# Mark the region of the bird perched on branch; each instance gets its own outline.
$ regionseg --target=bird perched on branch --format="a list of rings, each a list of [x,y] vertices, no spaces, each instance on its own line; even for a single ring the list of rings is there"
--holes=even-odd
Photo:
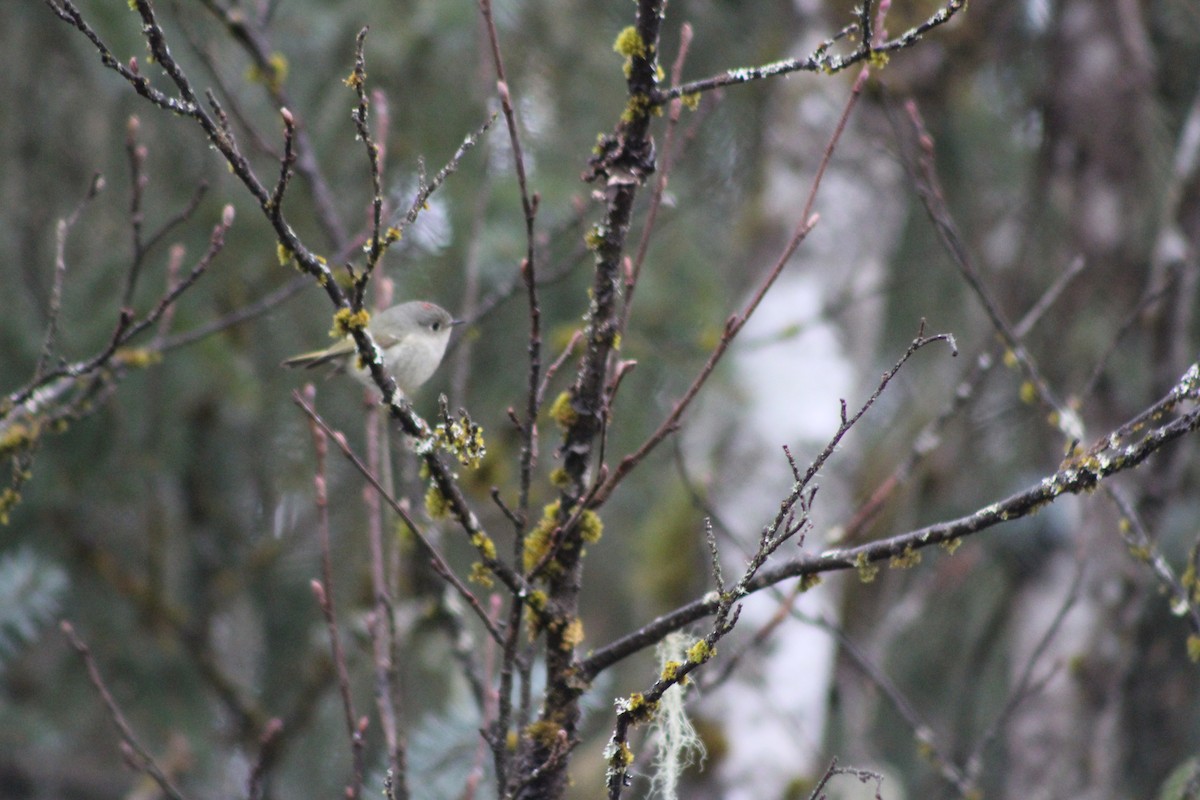
[[[395,380],[401,392],[407,395],[429,379],[443,360],[453,326],[462,323],[438,305],[425,301],[411,301],[392,306],[368,320],[366,328],[378,345],[383,355],[383,367]],[[349,368],[353,375],[366,385],[374,385],[369,371],[360,366],[354,341],[349,335],[327,349],[297,355],[283,361],[283,366],[313,368],[323,364],[332,364],[340,371]]]

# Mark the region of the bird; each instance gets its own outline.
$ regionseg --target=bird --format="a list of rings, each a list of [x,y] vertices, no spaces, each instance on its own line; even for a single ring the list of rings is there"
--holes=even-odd
[[[373,316],[365,326],[383,353],[383,368],[394,378],[400,391],[407,396],[431,377],[443,359],[453,327],[462,323],[445,310],[433,302],[417,300],[397,304]],[[374,385],[369,371],[360,365],[354,340],[349,335],[329,348],[297,355],[282,361],[283,366],[311,368],[330,363],[340,371],[349,370],[359,381],[369,386]]]

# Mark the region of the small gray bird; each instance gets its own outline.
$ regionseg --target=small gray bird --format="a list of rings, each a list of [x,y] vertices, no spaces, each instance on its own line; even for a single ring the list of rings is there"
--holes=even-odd
[[[367,324],[367,329],[382,350],[385,369],[392,375],[401,391],[407,396],[432,376],[443,358],[453,326],[459,324],[446,310],[433,303],[425,301],[410,301],[393,306],[373,316]],[[353,375],[366,385],[374,385],[368,370],[359,368],[355,344],[350,336],[326,349],[302,354],[284,360],[283,366],[312,368],[324,364],[335,364],[341,371],[350,367]]]

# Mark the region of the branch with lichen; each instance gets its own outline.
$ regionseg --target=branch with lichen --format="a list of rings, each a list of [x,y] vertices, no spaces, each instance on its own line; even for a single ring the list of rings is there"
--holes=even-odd
[[[54,355],[61,291],[67,271],[65,248],[70,231],[78,219],[78,211],[59,223],[56,237],[55,280],[42,348],[32,379],[23,387],[12,392],[0,401],[0,457],[11,458],[12,470],[10,483],[0,494],[0,525],[7,522],[9,513],[20,501],[20,486],[29,478],[34,454],[42,436],[48,433],[62,433],[74,422],[94,412],[129,371],[148,367],[159,362],[161,353],[152,345],[147,347],[130,346],[135,339],[164,319],[182,295],[197,283],[224,247],[226,235],[234,220],[233,206],[225,206],[220,221],[212,229],[207,250],[195,263],[187,276],[180,280],[169,279],[166,289],[150,311],[138,318],[132,308],[122,307],[108,343],[90,358],[66,363],[51,369],[46,367]],[[98,178],[93,180],[87,199],[91,199],[104,183]]]
[[[802,474],[788,448],[783,448],[794,479],[793,488],[781,503],[776,516],[761,530],[758,548],[751,556],[736,584],[728,588],[723,581],[715,540],[709,536],[716,590],[704,599],[714,605],[710,631],[688,650],[685,662],[671,664],[648,691],[619,702],[616,725],[608,747],[608,792],[611,800],[617,800],[626,784],[626,776],[633,757],[627,743],[631,728],[652,718],[658,702],[665,691],[686,678],[715,655],[717,643],[731,631],[736,623],[742,599],[749,593],[752,582],[782,545],[798,535],[803,544],[803,534],[811,525],[810,514],[816,491],[813,481],[844,438],[873,406],[907,362],[917,351],[934,342],[946,342],[954,347],[953,337],[943,334],[925,337],[923,322],[918,336],[891,369],[884,374],[875,390],[853,415],[848,414],[843,400],[839,428]],[[661,631],[660,639],[671,631]]]
[[[1033,515],[1062,496],[1090,493],[1113,476],[1133,469],[1180,438],[1200,429],[1200,406],[1181,412],[1182,404],[1200,402],[1200,362],[1192,365],[1168,394],[1134,418],[1159,420],[1176,413],[1175,419],[1155,425],[1124,425],[1098,440],[1085,457],[1067,459],[1059,468],[1032,486],[966,515],[854,547],[828,549],[816,554],[803,555],[761,570],[744,588],[749,595],[793,578],[811,579],[824,573],[855,570],[863,581],[873,580],[884,562],[897,569],[912,565],[929,547],[938,546],[952,554],[965,538],[993,527]],[[580,674],[590,677],[662,639],[667,634],[718,612],[720,599],[708,596],[679,607],[599,649],[579,664]],[[1194,588],[1194,577],[1183,583]]]
[[[884,66],[890,54],[912,47],[931,31],[947,23],[968,6],[966,0],[951,0],[925,20],[897,37],[880,41],[872,41],[870,21],[876,2],[866,0],[856,11],[856,21],[845,26],[833,36],[820,43],[809,55],[798,59],[786,59],[755,67],[732,69],[718,75],[685,83],[651,95],[651,103],[659,105],[680,97],[686,102],[703,92],[799,72],[837,73],[864,62],[876,67]],[[834,46],[843,41],[857,41],[857,46],[851,51],[841,55],[831,52]]]
[[[584,178],[598,185],[604,204],[603,218],[586,238],[595,258],[584,337],[584,351],[565,401],[571,412],[558,415],[563,431],[559,497],[552,531],[546,541],[548,554],[533,558],[532,567],[553,563],[554,569],[544,569],[550,621],[545,627],[547,688],[539,721],[559,727],[568,742],[576,741],[579,712],[578,699],[585,685],[575,679],[574,650],[583,637],[578,617],[578,599],[582,576],[583,524],[593,458],[605,423],[610,360],[619,330],[621,307],[619,296],[621,268],[636,195],[647,177],[655,171],[654,147],[650,133],[651,105],[643,101],[656,89],[659,78],[657,56],[664,0],[639,0],[633,33],[624,33],[617,43],[629,61],[626,80],[629,103],[613,133],[604,139],[590,162]],[[560,796],[566,784],[565,765],[557,758],[558,742],[524,737],[518,758],[523,774],[538,774],[525,790],[539,796]]]

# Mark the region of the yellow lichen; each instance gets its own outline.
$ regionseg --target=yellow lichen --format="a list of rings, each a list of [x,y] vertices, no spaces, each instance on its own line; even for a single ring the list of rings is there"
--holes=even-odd
[[[645,57],[647,49],[644,41],[633,25],[622,30],[617,36],[614,42],[613,49],[618,54],[627,58],[638,57]]]
[[[651,102],[649,96],[639,93],[631,96],[621,116],[621,122],[630,123],[646,115],[649,111],[651,107]]]
[[[481,532],[476,532],[471,537],[471,542],[483,558],[489,561],[495,561],[497,553],[495,544],[487,535]]]
[[[550,483],[557,488],[564,488],[570,484],[570,477],[566,469],[560,466],[551,471],[549,478]]]
[[[10,513],[20,502],[21,498],[19,492],[11,486],[0,492],[0,525],[8,525],[10,520]]]
[[[861,552],[856,556],[854,564],[861,582],[866,583],[872,583],[878,573],[879,567],[872,563],[865,552]]]
[[[442,519],[448,516],[450,512],[450,504],[445,496],[437,485],[431,485],[426,492],[424,500],[426,510],[430,517],[435,520]]]
[[[593,251],[597,250],[604,243],[604,230],[598,225],[593,225],[584,236],[584,243],[588,250]]]
[[[490,588],[494,585],[492,574],[482,562],[474,562],[471,567],[468,577],[469,581],[485,589]]]
[[[579,529],[581,538],[585,543],[593,544],[597,542],[601,539],[603,532],[603,523],[598,514],[591,510],[586,510],[580,515],[579,524]]]
[[[143,368],[162,362],[162,352],[148,348],[120,348],[113,355],[113,360],[118,364],[134,368]]]
[[[562,728],[559,724],[549,720],[539,720],[529,724],[525,729],[525,735],[543,747],[548,748],[554,746],[557,741]]]
[[[623,769],[633,762],[633,754],[630,748],[625,742],[621,742],[614,750],[611,759],[614,765]]]
[[[570,651],[581,643],[584,638],[584,628],[581,620],[577,617],[569,622],[562,634],[561,638],[560,649],[565,652]]]
[[[680,99],[684,107],[694,112],[699,107],[701,99],[701,92],[692,92],[680,96]]]
[[[549,411],[550,417],[564,430],[572,427],[578,419],[578,415],[573,406],[571,392],[569,391],[562,391],[555,400]]]
[[[527,605],[533,610],[539,612],[544,610],[548,601],[548,597],[545,591],[539,590],[533,590],[528,596],[526,600]]]
[[[560,501],[555,501],[544,507],[542,519],[525,538],[523,554],[523,564],[526,573],[531,572],[545,558],[551,547],[554,533],[559,525],[557,521],[560,505]]]
[[[910,568],[920,563],[922,555],[909,544],[902,553],[896,555],[891,558],[889,563],[891,568]]]
[[[955,538],[953,539],[949,539],[941,542],[939,546],[943,548],[948,554],[953,555],[962,544],[961,538]]]
[[[434,438],[438,445],[456,457],[461,465],[472,468],[478,468],[486,454],[486,444],[481,426],[471,421],[464,413],[456,420],[439,423],[433,431]]]
[[[1148,562],[1150,560],[1152,553],[1150,548],[1146,545],[1129,545],[1129,551],[1130,555],[1137,560],[1144,562]]]
[[[799,587],[801,592],[806,592],[820,584],[822,580],[821,576],[816,574],[808,574],[801,577]]]
[[[9,426],[0,439],[0,458],[28,447],[38,439],[41,433],[40,425],[35,422],[28,425],[20,423],[15,423]]]
[[[333,317],[333,325],[330,331],[330,337],[340,339],[345,337],[355,330],[360,330],[365,328],[370,318],[369,312],[364,309],[355,312],[348,308],[340,308]]]
[[[716,654],[716,649],[712,646],[704,639],[699,639],[687,651],[687,657],[690,662],[697,664],[705,663]]]
[[[635,721],[645,721],[650,719],[654,714],[658,707],[658,701],[647,701],[641,692],[633,692],[625,703],[625,712]]]
[[[1200,635],[1193,634],[1188,636],[1186,646],[1189,659],[1194,663],[1200,663]]]
[[[273,91],[280,91],[288,75],[289,65],[287,58],[281,52],[274,52],[268,58],[265,64],[261,66],[254,64],[246,69],[246,81],[253,83],[262,83]]]

